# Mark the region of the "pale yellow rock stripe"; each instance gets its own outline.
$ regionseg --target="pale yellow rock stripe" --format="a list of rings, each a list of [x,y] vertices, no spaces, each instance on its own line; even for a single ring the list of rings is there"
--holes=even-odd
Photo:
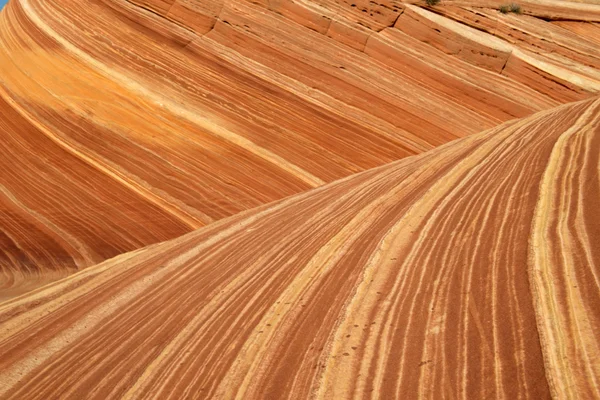
[[[538,58],[532,53],[523,50],[502,39],[441,16],[416,6],[408,5],[406,7],[423,17],[428,19],[448,29],[457,34],[482,45],[518,58],[531,65],[558,78],[562,79],[573,84],[590,91],[596,92],[600,92],[600,81],[593,79],[593,78],[576,73],[575,69],[594,71],[570,59],[573,68],[569,69],[563,68],[557,65],[550,64]]]
[[[144,389],[150,387],[153,376],[155,370],[160,369],[161,364],[169,362],[169,358],[176,351],[185,347],[192,339],[191,335],[195,332],[194,328],[198,326],[200,322],[206,319],[206,315],[211,315],[210,310],[214,307],[222,306],[221,298],[216,297],[210,304],[206,305],[204,311],[189,322],[152,362],[145,370],[123,397],[124,400],[137,398]],[[275,205],[264,211],[251,216],[241,222],[241,223],[219,235],[218,240],[222,240],[224,234],[228,235],[243,229],[247,229],[251,225],[264,218],[269,214],[277,212],[287,206],[289,202],[307,198],[325,189],[331,185],[327,185],[294,197]],[[208,244],[192,248],[187,252],[177,257],[179,266],[199,254],[203,249],[217,241],[217,238],[212,238],[208,240]],[[241,274],[225,288],[221,287],[219,291],[225,291],[225,293],[231,293],[233,289],[237,287],[238,283],[243,281],[248,278],[246,274]],[[177,279],[181,280],[185,280],[188,275],[192,275],[196,272],[192,269]],[[356,178],[355,176],[351,176],[336,182],[341,182]],[[248,272],[253,272],[253,268],[248,268]],[[260,263],[261,259],[259,259],[256,264]],[[247,303],[251,303],[250,299]]]
[[[365,296],[367,284],[370,292],[377,291],[390,281],[405,282],[408,270],[405,266],[398,268],[396,261],[391,261],[396,255],[416,242],[417,248],[419,240],[411,233],[418,224],[424,211],[432,207],[462,173],[480,160],[476,157],[470,158],[461,162],[450,172],[445,175],[443,180],[437,182],[421,199],[417,200],[411,208],[385,235],[380,245],[369,262],[366,272],[371,279],[365,279],[362,286],[358,291],[347,311],[343,322],[332,336],[332,341],[337,349],[349,346],[346,336],[351,329],[352,324],[364,325],[368,322],[365,318],[369,315],[372,308],[378,305],[382,310],[380,314],[384,315],[392,304],[389,300],[382,299],[383,305],[377,303],[375,298]],[[364,391],[369,372],[373,367],[377,339],[382,336],[387,337],[391,331],[390,321],[380,321],[373,329],[366,332],[359,331],[354,333],[364,338],[353,337],[352,341],[365,342],[365,354],[361,362],[359,374],[340,373],[340,361],[332,358],[328,359],[316,397],[322,399],[351,397],[350,386],[357,385],[358,392]],[[378,367],[375,368],[375,394],[383,383],[383,378],[379,372],[384,371],[383,365],[388,361],[386,356],[379,359]],[[479,151],[488,152],[497,142],[492,140],[493,143],[487,144]],[[382,348],[378,353],[390,355],[386,348]],[[371,271],[373,265],[377,265],[377,272]],[[467,138],[464,143],[466,145],[473,139]],[[395,297],[389,293],[389,298]],[[372,301],[365,301],[368,297]],[[384,346],[387,341],[383,340]]]
[[[17,207],[21,209],[43,225],[47,229],[54,233],[54,235],[66,241],[78,254],[71,254],[75,263],[79,267],[81,267],[89,265],[95,261],[94,252],[82,242],[68,232],[62,229],[40,214],[26,206],[17,198],[4,186],[0,183],[0,192]],[[16,240],[15,243],[19,243]]]
[[[89,311],[82,319],[68,329],[58,334],[50,342],[39,348],[31,349],[29,355],[0,374],[0,396],[13,387],[18,384],[19,379],[35,368],[43,364],[50,357],[83,335],[89,332],[102,322],[103,318],[115,313],[118,309],[146,291],[154,282],[159,282],[174,272],[176,268],[187,262],[206,248],[243,229],[265,213],[259,213],[215,235],[206,241],[165,263],[163,267],[125,288],[109,302]],[[64,283],[67,284],[88,274],[110,271],[114,266],[118,265],[114,272],[100,275],[98,280],[87,283],[74,290],[59,301],[51,302],[44,305],[45,310],[36,309],[31,313],[26,313],[10,321],[10,326],[2,326],[2,336],[7,337],[16,335],[25,323],[31,320],[32,314],[38,318],[58,309],[62,304],[67,303],[82,294],[87,293],[100,284],[112,280],[114,276],[140,264],[140,254],[152,257],[154,248],[163,248],[158,246],[152,246],[120,256],[116,258],[87,269],[71,278],[65,279]],[[169,242],[169,247],[177,245],[180,240],[185,240],[186,236]],[[284,206],[282,204],[264,212],[271,212]],[[49,290],[57,287],[52,285]],[[132,258],[131,264],[127,261]],[[149,367],[148,372],[153,369]],[[164,354],[169,353],[165,350]]]
[[[196,219],[169,203],[163,198],[154,194],[150,190],[135,182],[125,177],[120,173],[98,162],[91,157],[83,153],[67,143],[57,135],[52,132],[30,115],[27,111],[11,98],[9,94],[5,92],[4,88],[0,85],[0,96],[4,99],[21,115],[37,129],[47,137],[63,149],[92,166],[144,198],[187,225],[192,229],[196,229],[207,224]]]
[[[302,180],[313,187],[324,185],[324,181],[272,152],[255,144],[251,141],[215,123],[216,117],[212,116],[202,117],[195,111],[186,108],[170,99],[150,90],[116,70],[93,58],[62,37],[43,21],[33,9],[28,0],[21,0],[21,5],[28,16],[39,28],[63,46],[67,50],[77,57],[112,79],[119,82],[137,95],[147,99],[177,116],[192,122],[209,132],[254,154],[275,165]]]
[[[596,376],[600,376],[600,353],[596,339],[587,335],[569,335],[573,328],[562,313],[568,310],[574,320],[586,315],[581,295],[570,287],[566,292],[566,299],[560,294],[565,278],[575,279],[576,275],[574,268],[575,262],[567,249],[551,249],[558,245],[547,237],[552,225],[557,222],[560,240],[559,246],[563,247],[570,234],[565,219],[557,221],[552,216],[562,209],[563,204],[557,203],[557,194],[566,189],[556,179],[561,176],[561,166],[570,161],[565,159],[570,139],[577,135],[585,135],[591,132],[590,120],[600,106],[600,101],[596,101],[557,141],[552,151],[550,160],[543,177],[540,188],[540,195],[533,220],[530,247],[531,254],[529,270],[537,321],[546,367],[546,373],[554,398],[578,398],[579,382],[584,378],[580,375],[584,372],[579,368],[573,368],[575,353],[580,355],[582,351],[596,350],[592,356],[588,356],[593,372],[589,371],[588,378],[592,379]],[[555,264],[552,255],[553,251],[562,254],[563,261],[560,266]]]
[[[405,183],[398,185],[395,189],[376,198],[350,221],[316,253],[276,302],[272,312],[266,314],[258,325],[264,327],[268,322],[275,328],[260,335],[255,334],[249,339],[240,353],[245,356],[239,359],[239,365],[248,366],[245,370],[232,368],[221,383],[217,395],[226,398],[235,398],[240,400],[257,395],[257,388],[252,388],[253,383],[257,381],[262,366],[269,363],[268,347],[277,347],[276,343],[285,340],[286,335],[281,332],[285,330],[285,319],[294,319],[290,314],[297,310],[301,298],[310,298],[318,281],[327,275],[345,253],[350,250],[363,233],[371,227],[366,221],[373,215],[377,215],[380,210],[393,206],[396,202],[399,195],[407,187]],[[337,208],[337,202],[334,202],[320,214],[316,214],[311,220],[317,221],[324,219],[326,213]],[[337,354],[335,349],[329,354]]]

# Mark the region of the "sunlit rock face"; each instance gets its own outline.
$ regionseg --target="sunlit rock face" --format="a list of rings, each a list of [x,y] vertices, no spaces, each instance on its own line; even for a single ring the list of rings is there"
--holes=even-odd
[[[562,106],[464,138],[425,153],[394,162],[212,224],[172,240],[124,254],[0,305],[0,396],[4,398],[159,398],[324,398],[436,398],[441,392],[452,398],[595,398],[598,393],[599,362],[600,291],[595,281],[600,264],[599,186],[600,102],[598,98]]]
[[[178,236],[221,219],[402,158],[427,151],[445,143],[563,103],[587,98],[598,90],[597,6],[580,3],[563,6],[525,3],[523,16],[501,15],[494,4],[447,3],[431,8],[399,2],[334,1],[159,1],[71,1],[12,0],[0,16],[0,124],[2,155],[0,238],[1,296],[5,298],[117,255]],[[550,21],[546,11],[569,16],[569,22]]]
[[[417,1],[338,0],[11,0],[0,16],[0,399],[156,398],[278,399],[421,398],[478,399],[600,399],[600,178],[600,4],[596,1],[524,0],[515,11],[499,12],[504,3],[496,0],[443,0],[433,7]]]

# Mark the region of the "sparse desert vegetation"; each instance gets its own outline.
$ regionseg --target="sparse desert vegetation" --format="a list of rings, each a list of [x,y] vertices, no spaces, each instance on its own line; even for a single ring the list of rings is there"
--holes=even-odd
[[[499,7],[499,11],[504,14],[512,13],[517,14],[522,14],[522,10],[520,5],[516,3],[509,3],[511,4],[506,4],[502,5]]]

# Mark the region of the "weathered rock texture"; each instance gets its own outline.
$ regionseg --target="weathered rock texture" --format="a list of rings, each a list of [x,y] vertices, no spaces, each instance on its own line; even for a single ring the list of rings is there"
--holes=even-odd
[[[315,398],[334,399],[357,398],[598,398],[600,371],[600,287],[597,282],[600,271],[600,163],[600,98],[563,106],[465,138],[426,153],[362,173],[267,206],[223,220],[172,241],[138,250],[89,268],[66,279],[0,305],[0,397],[45,399],[52,398]]]
[[[56,278],[126,252],[175,237],[218,220],[359,172],[426,151],[449,141],[567,102],[583,99],[598,90],[595,4],[554,7],[569,13],[570,22],[547,22],[531,16],[501,16],[497,11],[457,2],[427,10],[397,1],[333,1],[109,0],[12,0],[0,15],[0,191],[0,298],[9,297]]]

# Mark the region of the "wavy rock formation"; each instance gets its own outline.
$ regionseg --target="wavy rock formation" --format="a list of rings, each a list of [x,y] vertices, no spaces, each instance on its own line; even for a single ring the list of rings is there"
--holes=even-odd
[[[480,11],[504,24],[488,35],[474,35],[470,25],[483,30],[466,11],[471,2],[427,10],[397,1],[278,1],[106,0],[11,0],[0,16],[0,171],[0,299],[11,297],[69,273],[143,246],[171,239],[221,219],[386,163],[426,151],[450,141],[563,103],[584,99],[597,90],[597,55],[594,51],[595,4],[554,7],[565,15],[586,15],[569,28],[530,17],[521,21]],[[502,27],[515,23],[527,33],[551,29],[547,46],[534,54],[527,37],[511,41]]]
[[[549,398],[594,398],[600,396],[600,246],[600,98],[563,106],[465,138],[426,153],[362,173],[267,206],[223,220],[185,236],[116,257],[0,306],[0,397],[37,399],[58,398],[334,398]]]
[[[521,7],[521,12],[526,15],[531,15],[546,21],[573,21],[600,22],[600,2],[597,0],[570,0],[566,1],[546,0],[521,0],[523,1],[513,2]],[[481,9],[491,9],[498,10],[501,5],[511,4],[503,0],[445,0],[443,6],[454,5],[463,6]]]

